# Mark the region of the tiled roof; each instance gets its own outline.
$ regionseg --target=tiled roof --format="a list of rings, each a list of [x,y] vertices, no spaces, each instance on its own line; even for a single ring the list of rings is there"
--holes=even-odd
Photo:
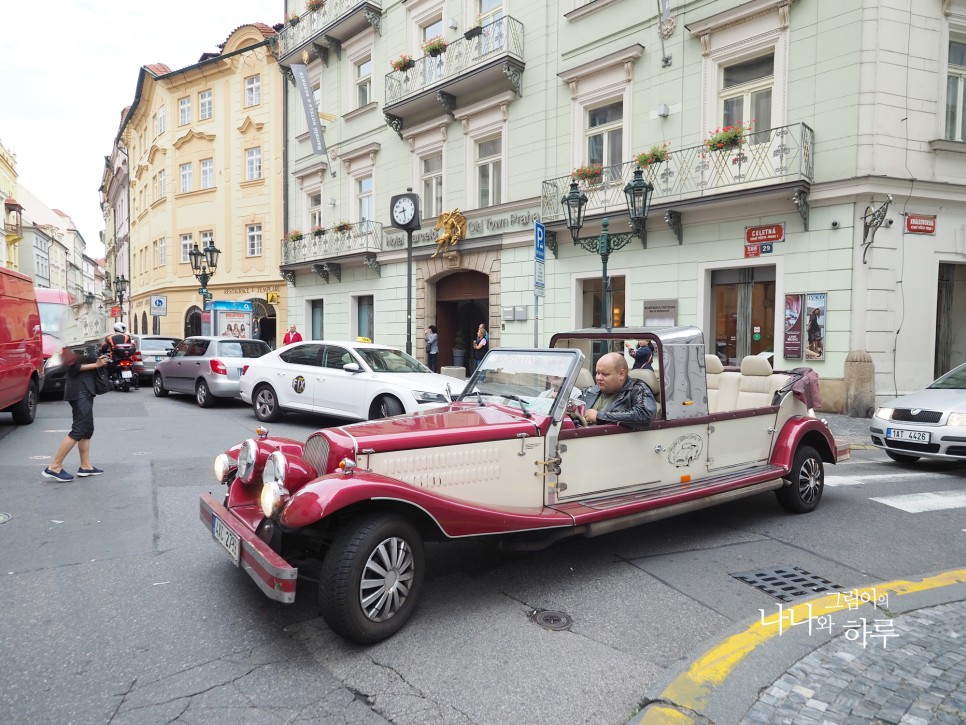
[[[166,65],[162,63],[157,63],[153,64],[148,64],[143,67],[149,71],[152,75],[157,76],[165,75],[171,72],[171,69]]]
[[[276,29],[263,23],[256,22],[254,23],[246,23],[238,26],[230,32],[225,42],[218,45],[219,48],[223,48],[229,38],[242,27],[251,26],[260,31],[264,38],[268,38],[276,35]]]

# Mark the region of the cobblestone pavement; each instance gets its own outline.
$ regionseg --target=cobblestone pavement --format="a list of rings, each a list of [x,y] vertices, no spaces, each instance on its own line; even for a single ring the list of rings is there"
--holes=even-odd
[[[966,722],[966,602],[953,602],[900,615],[894,618],[894,636],[883,640],[867,640],[864,648],[858,630],[850,630],[851,636],[839,635],[800,660],[762,694],[741,722],[748,725],[816,723],[888,723],[900,725],[926,725],[931,722],[957,725]]]
[[[871,419],[865,418],[854,418],[843,415],[817,412],[816,416],[827,420],[834,437],[838,439],[844,439],[856,447],[866,447],[873,448],[870,435],[870,429]]]

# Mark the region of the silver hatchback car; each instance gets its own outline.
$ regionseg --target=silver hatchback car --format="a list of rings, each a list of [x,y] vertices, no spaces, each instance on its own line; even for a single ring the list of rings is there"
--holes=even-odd
[[[157,363],[153,379],[153,388],[156,396],[164,397],[170,392],[193,394],[199,406],[206,408],[213,406],[218,398],[239,398],[239,379],[251,360],[270,352],[269,346],[263,340],[208,336],[193,336],[182,341],[169,353],[167,358]]]
[[[155,369],[157,363],[163,361],[171,350],[180,342],[182,338],[166,336],[143,334],[145,335],[130,335],[139,353],[134,362],[135,373],[139,375],[142,383],[152,381]]]

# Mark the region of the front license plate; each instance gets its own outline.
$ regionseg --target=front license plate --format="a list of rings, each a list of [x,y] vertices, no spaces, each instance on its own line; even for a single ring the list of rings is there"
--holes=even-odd
[[[218,517],[213,515],[212,518],[212,533],[214,538],[221,543],[232,559],[235,565],[238,566],[240,561],[240,537],[230,530]]]
[[[121,372],[121,374],[122,378],[126,379],[130,379],[132,378],[132,374],[129,370],[125,370]]]
[[[930,433],[926,432],[901,429],[887,428],[887,439],[892,440],[897,440],[910,441],[920,443],[930,443]]]

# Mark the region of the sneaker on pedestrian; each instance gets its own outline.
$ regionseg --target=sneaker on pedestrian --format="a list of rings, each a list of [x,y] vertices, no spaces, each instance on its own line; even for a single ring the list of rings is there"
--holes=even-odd
[[[104,471],[95,467],[89,469],[79,468],[77,474],[80,477],[86,477],[100,475],[104,473]]]
[[[47,478],[58,480],[64,482],[72,481],[75,477],[63,470],[56,472],[53,471],[48,468],[45,468],[42,475]]]

